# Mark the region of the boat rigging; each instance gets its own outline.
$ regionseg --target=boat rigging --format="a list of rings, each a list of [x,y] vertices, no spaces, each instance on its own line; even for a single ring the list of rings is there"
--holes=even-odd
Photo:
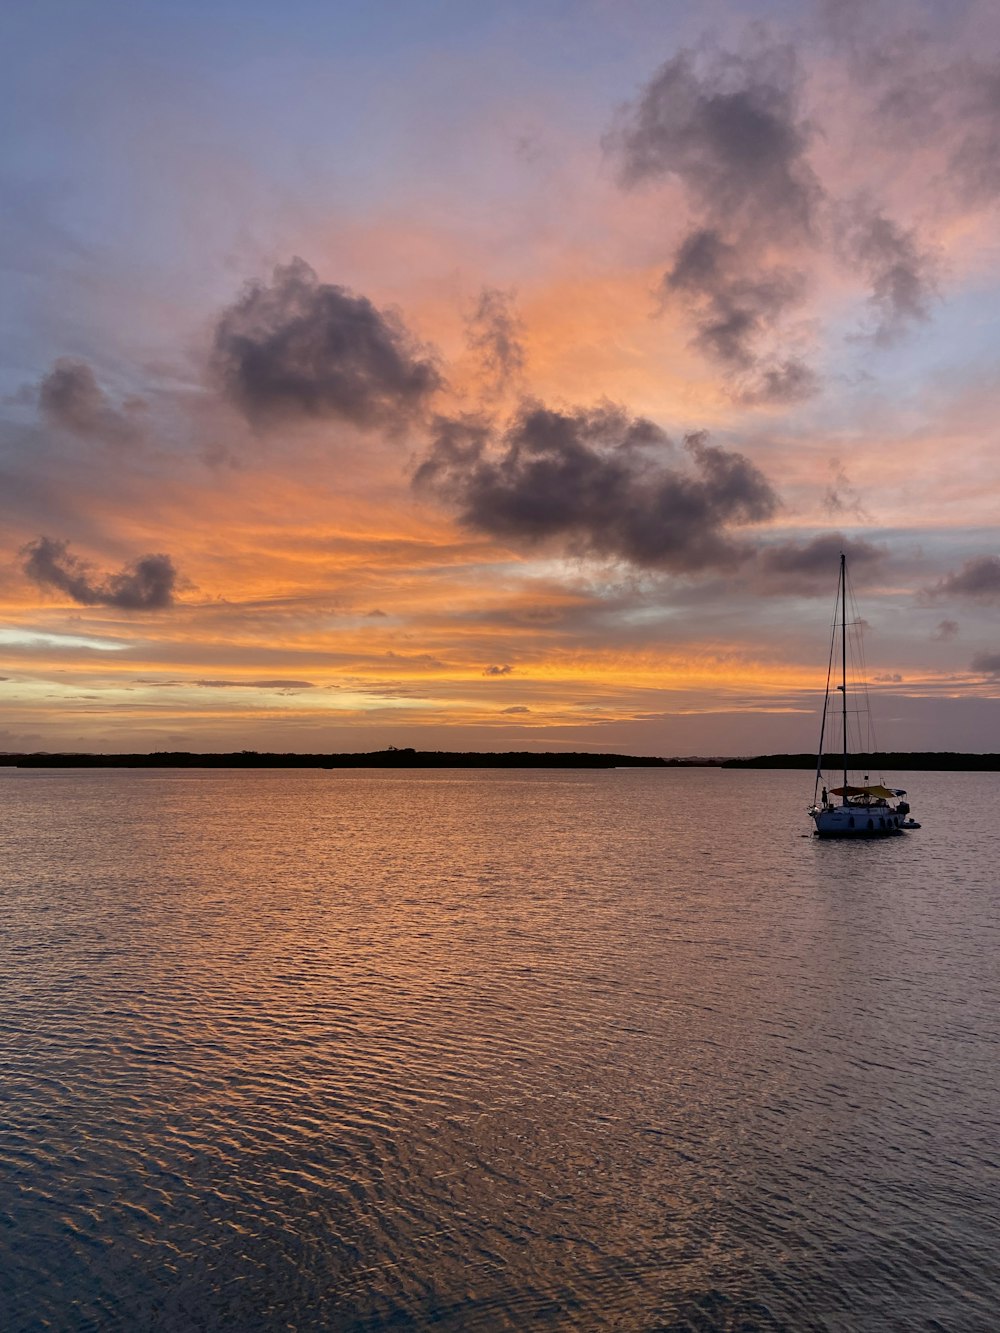
[[[867,772],[860,783],[850,781],[848,767],[848,628],[847,607],[848,593],[846,555],[840,554],[840,570],[821,726],[813,799],[809,813],[814,822],[816,835],[821,838],[878,838],[898,835],[921,826],[911,816],[905,790],[887,787],[882,781],[871,783]],[[841,716],[842,746],[840,769],[841,786],[828,789],[824,777],[824,745],[831,700],[838,692],[841,696],[840,711]],[[839,629],[841,681],[831,692],[831,682],[838,629]],[[867,700],[867,688],[862,674],[856,690]],[[872,750],[870,712],[865,708],[869,723],[866,750]],[[853,623],[860,629],[860,620]]]

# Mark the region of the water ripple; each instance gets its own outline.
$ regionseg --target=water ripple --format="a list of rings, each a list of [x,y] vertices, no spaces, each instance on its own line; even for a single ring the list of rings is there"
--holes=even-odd
[[[995,775],[948,775],[936,817],[917,836],[856,848],[802,838],[802,775],[706,771],[578,773],[43,772],[2,772],[5,864],[0,889],[0,1280],[7,1330],[28,1330],[515,1329],[723,1330],[990,1329],[1000,1295],[997,1049],[998,1014]],[[767,830],[756,822],[766,787]]]

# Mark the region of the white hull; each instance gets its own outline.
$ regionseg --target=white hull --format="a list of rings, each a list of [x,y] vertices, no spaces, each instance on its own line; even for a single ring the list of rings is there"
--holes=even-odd
[[[815,835],[824,838],[880,838],[899,835],[907,828],[920,827],[905,814],[889,806],[846,805],[814,807],[810,812],[815,824]]]

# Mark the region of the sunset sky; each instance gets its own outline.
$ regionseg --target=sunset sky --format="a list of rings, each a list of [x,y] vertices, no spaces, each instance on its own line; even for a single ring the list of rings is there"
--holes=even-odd
[[[501,0],[491,5],[424,0],[35,0],[9,10],[2,47],[2,372],[0,420],[0,750],[156,750],[587,749],[676,756],[814,749],[840,549],[846,549],[862,614],[879,740],[885,749],[1000,750],[1000,8],[991,3],[673,3],[669,0]]]

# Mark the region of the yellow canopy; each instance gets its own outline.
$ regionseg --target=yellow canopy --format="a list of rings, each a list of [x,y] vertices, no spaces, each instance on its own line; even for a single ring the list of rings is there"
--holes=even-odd
[[[887,799],[897,796],[896,792],[882,785],[856,786],[850,786],[831,789],[831,794],[843,796],[866,796]]]

